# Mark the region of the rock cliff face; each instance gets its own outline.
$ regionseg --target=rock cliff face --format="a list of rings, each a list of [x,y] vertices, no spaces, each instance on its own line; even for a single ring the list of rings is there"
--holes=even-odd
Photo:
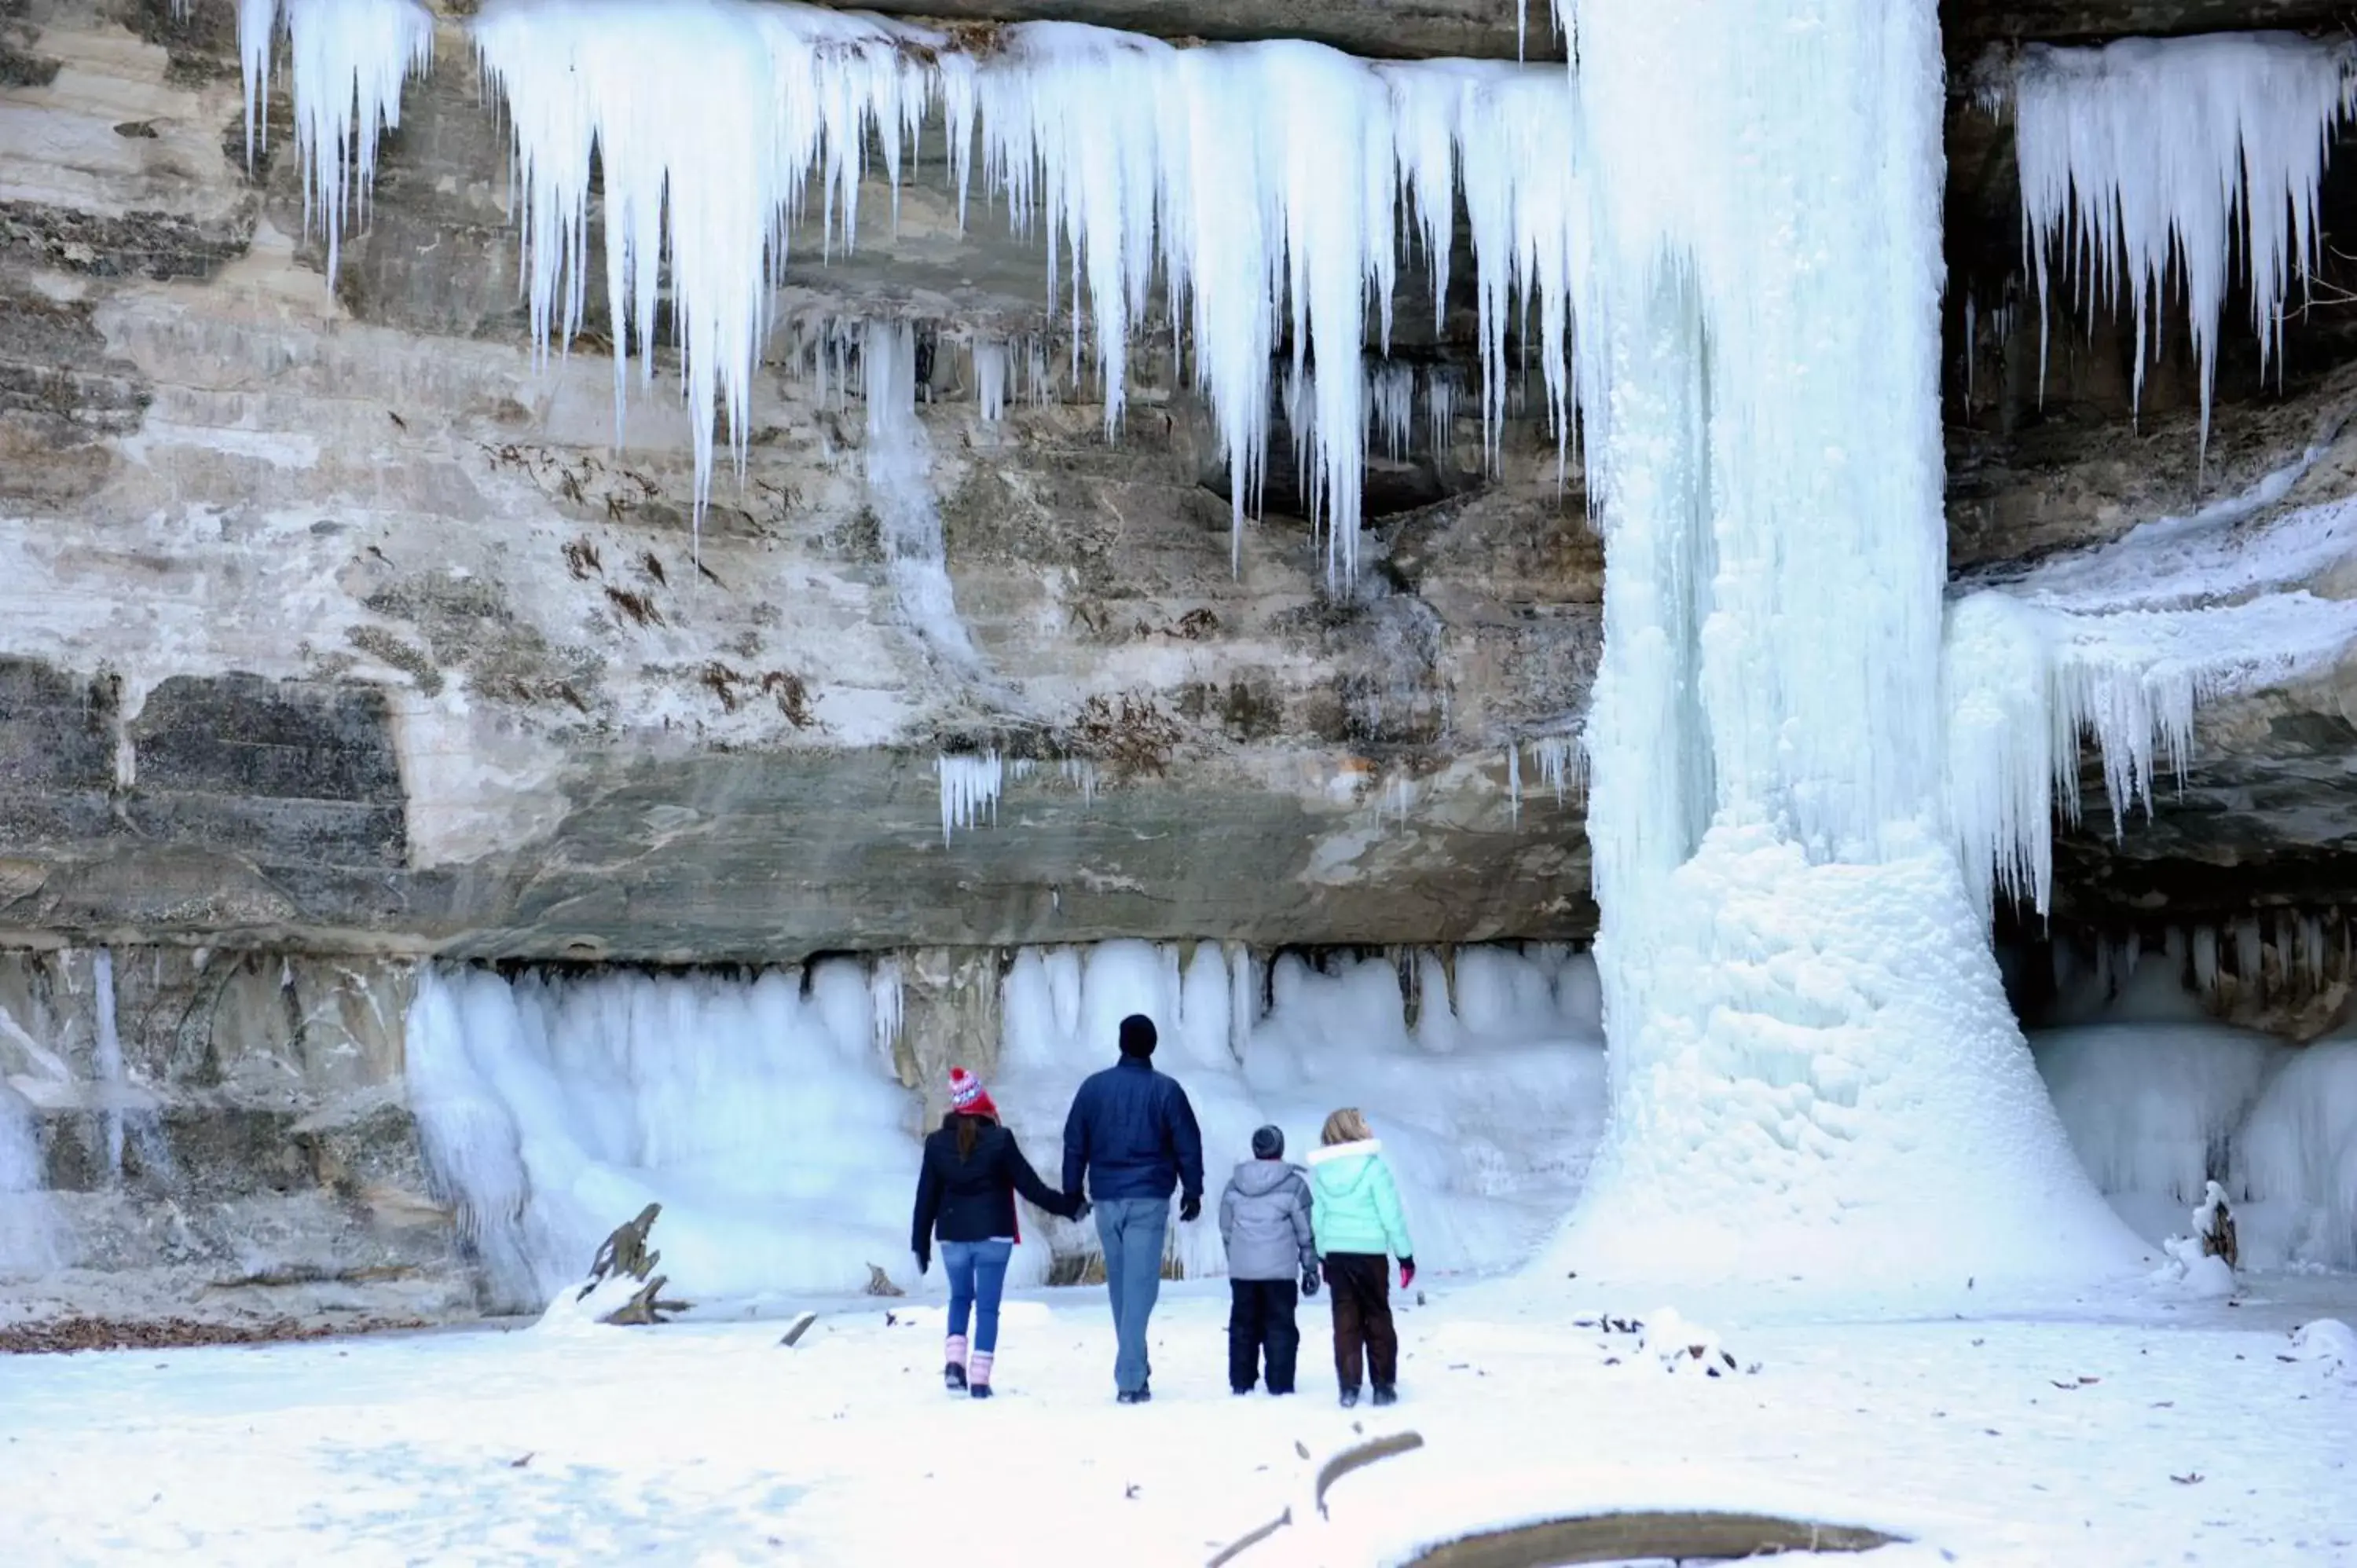
[[[687,421],[663,392],[637,399],[617,450],[599,323],[568,360],[534,364],[505,209],[506,145],[455,27],[382,149],[371,209],[330,284],[281,136],[248,172],[231,5],[204,0],[0,0],[0,1079],[47,1081],[34,1049],[82,1067],[90,947],[122,948],[126,1082],[147,1084],[174,1164],[143,1175],[89,1098],[42,1103],[48,1171],[124,1266],[231,1275],[240,1202],[269,1208],[308,1279],[400,1278],[424,1312],[462,1283],[401,1122],[397,1044],[407,958],[774,962],[827,950],[926,948],[945,977],[1010,944],[1135,936],[1319,945],[1582,939],[1594,929],[1578,798],[1542,785],[1533,745],[1576,733],[1599,639],[1600,557],[1550,435],[1517,403],[1493,472],[1466,417],[1370,473],[1369,588],[1338,599],[1281,473],[1234,565],[1209,424],[1151,343],[1115,440],[1085,382],[985,423],[967,348],[974,334],[1039,335],[1060,363],[1070,342],[1045,315],[1045,255],[985,212],[961,231],[937,162],[866,193],[856,251],[791,273],[790,320],[884,316],[918,324],[927,430],[956,605],[981,668],[949,665],[896,598],[863,484],[863,416],[791,371],[791,332],[774,342],[748,467],[694,527]],[[2132,425],[2122,325],[2064,317],[2041,400],[2033,312],[1993,327],[2020,253],[2008,132],[1958,88],[1951,113],[1951,548],[1960,571],[2015,563],[2227,493],[2276,465],[2357,403],[2348,264],[2336,254],[2275,389],[2231,334],[2208,468],[2199,467],[2181,351],[2155,372]],[[2100,801],[2061,854],[2059,917],[2091,928],[2357,901],[2357,745],[2347,671],[2208,712],[2184,796],[2115,840]],[[1203,38],[1302,36],[1374,54],[1513,54],[1515,0],[1384,5],[925,0],[904,9],[985,21],[1052,16]],[[1959,79],[1985,48],[2019,38],[2330,23],[2334,7],[2292,0],[1953,0],[1945,17]],[[1009,767],[994,821],[944,837],[936,759],[996,749]],[[1425,310],[1402,310],[1401,356],[1475,385],[1469,293],[1436,333]],[[2349,491],[2357,442],[2346,436],[2294,499]],[[2357,168],[2327,188],[2326,229],[2357,214]],[[188,1237],[124,1191],[178,1192]],[[1534,59],[1560,48],[1538,4],[1525,38]]]

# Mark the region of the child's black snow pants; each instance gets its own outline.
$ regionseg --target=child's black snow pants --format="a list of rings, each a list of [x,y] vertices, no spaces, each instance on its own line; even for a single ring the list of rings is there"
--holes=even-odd
[[[1298,1287],[1293,1280],[1232,1280],[1232,1309],[1229,1328],[1231,1388],[1244,1392],[1255,1386],[1265,1348],[1267,1389],[1271,1394],[1293,1393],[1300,1335],[1295,1317]]]
[[[1331,1299],[1335,1362],[1340,1389],[1353,1391],[1361,1386],[1363,1368],[1376,1388],[1392,1387],[1397,1382],[1398,1342],[1389,1300],[1389,1262],[1385,1255],[1335,1252],[1324,1257],[1325,1273]]]

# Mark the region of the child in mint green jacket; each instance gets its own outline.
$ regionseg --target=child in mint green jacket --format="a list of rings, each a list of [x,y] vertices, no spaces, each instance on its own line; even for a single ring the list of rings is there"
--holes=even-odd
[[[1373,1404],[1389,1405],[1396,1401],[1398,1343],[1389,1301],[1388,1254],[1399,1258],[1404,1290],[1415,1278],[1413,1251],[1392,1173],[1362,1114],[1353,1107],[1333,1112],[1323,1125],[1320,1148],[1307,1155],[1312,1192],[1311,1222],[1331,1303],[1335,1359],[1343,1407],[1358,1402],[1362,1369],[1372,1373]]]

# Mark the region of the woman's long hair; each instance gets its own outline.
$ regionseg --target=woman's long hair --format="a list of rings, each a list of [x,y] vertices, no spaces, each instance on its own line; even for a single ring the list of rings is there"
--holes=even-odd
[[[955,1123],[956,1143],[959,1160],[963,1164],[970,1157],[977,1139],[980,1127],[985,1124],[996,1124],[995,1119],[979,1113],[960,1112],[953,1112],[951,1118]]]

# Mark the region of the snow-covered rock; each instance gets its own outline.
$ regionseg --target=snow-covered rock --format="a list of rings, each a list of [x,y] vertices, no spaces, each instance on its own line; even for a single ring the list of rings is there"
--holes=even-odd
[[[1670,1373],[1720,1377],[1739,1369],[1736,1358],[1725,1349],[1716,1330],[1685,1320],[1674,1308],[1663,1306],[1648,1315],[1640,1327],[1640,1349]]]
[[[2292,1359],[2321,1364],[2329,1374],[2357,1382],[2357,1330],[2338,1318],[2319,1318],[2300,1326],[2291,1334]]]

